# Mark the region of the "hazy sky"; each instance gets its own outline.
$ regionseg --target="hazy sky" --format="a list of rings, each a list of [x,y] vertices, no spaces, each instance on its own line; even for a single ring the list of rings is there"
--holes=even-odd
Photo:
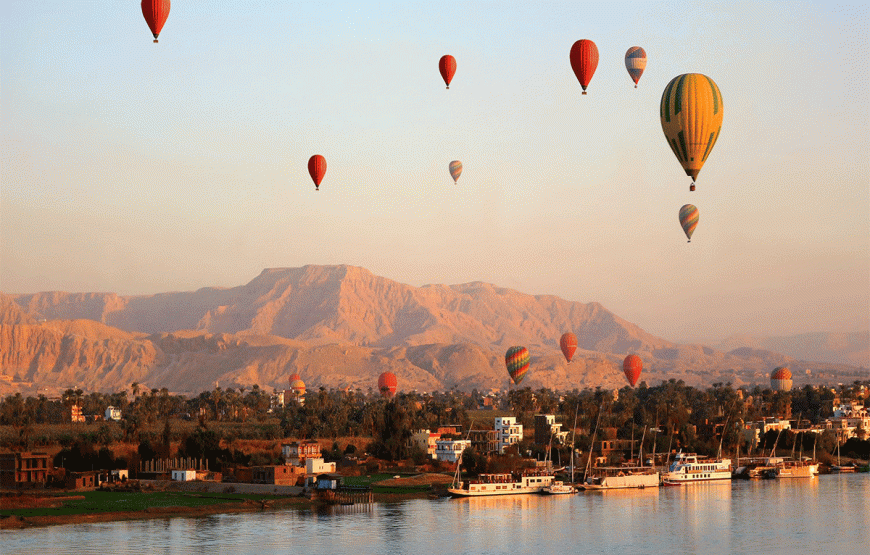
[[[717,341],[733,333],[781,335],[814,331],[856,331],[870,328],[870,66],[870,10],[866,3],[668,2],[400,2],[358,7],[359,2],[175,1],[158,43],[154,44],[136,0],[5,1],[0,12],[0,109],[1,117],[0,292],[109,291],[129,295],[246,284],[265,267],[296,267],[308,264],[352,264],[409,285],[484,281],[534,294],[552,294],[574,301],[595,301],[654,334],[673,340]],[[699,178],[696,192],[666,143],[659,120],[660,95],[671,78],[691,71],[714,78],[723,95],[724,121],[720,137]],[[601,60],[585,97],[571,69],[568,51],[582,37],[596,42]],[[633,44],[645,48],[649,64],[636,90],[624,67],[624,53]],[[701,220],[690,245],[677,221],[684,203],[698,205]],[[328,168],[320,191],[314,191],[306,161],[315,152],[326,156]],[[437,60],[449,52],[459,66],[450,89],[445,91]],[[448,162],[458,159],[465,165],[457,186],[449,176]]]

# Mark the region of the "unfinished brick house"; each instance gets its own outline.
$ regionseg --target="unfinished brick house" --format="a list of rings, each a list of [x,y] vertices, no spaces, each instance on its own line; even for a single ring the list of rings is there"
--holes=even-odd
[[[0,487],[10,488],[44,487],[48,480],[49,470],[49,460],[50,456],[46,453],[28,452],[17,452],[0,454]]]

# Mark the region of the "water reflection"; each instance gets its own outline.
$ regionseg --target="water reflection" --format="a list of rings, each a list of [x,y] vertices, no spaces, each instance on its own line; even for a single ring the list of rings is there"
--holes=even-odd
[[[0,532],[2,555],[76,553],[82,555],[161,553],[209,554],[222,553],[261,555],[266,553],[371,554],[420,553],[561,553],[571,551],[590,552],[795,553],[822,548],[830,552],[851,552],[870,543],[870,474],[822,476],[814,480],[745,481],[639,490],[618,490],[559,496],[524,495],[465,499],[412,500],[403,502],[313,510],[280,510],[190,518],[157,519],[63,526]]]

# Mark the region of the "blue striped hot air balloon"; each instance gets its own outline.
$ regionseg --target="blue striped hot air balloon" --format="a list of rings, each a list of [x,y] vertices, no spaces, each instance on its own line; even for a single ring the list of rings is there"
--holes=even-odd
[[[682,206],[679,212],[679,217],[680,223],[690,243],[692,234],[697,226],[699,219],[699,213],[697,208],[691,204],[687,204]]]
[[[458,179],[462,172],[463,167],[461,161],[451,161],[449,164],[449,172],[455,183],[457,183]]]
[[[625,56],[625,64],[628,72],[635,84],[635,88],[637,88],[637,84],[643,73],[647,63],[647,58],[645,50],[642,47],[634,46],[629,48]]]

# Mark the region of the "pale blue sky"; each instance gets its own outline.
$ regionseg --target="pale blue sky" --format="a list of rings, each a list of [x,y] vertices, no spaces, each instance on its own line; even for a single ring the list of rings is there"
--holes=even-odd
[[[733,2],[531,2],[380,3],[364,9],[355,3],[175,1],[158,44],[153,44],[138,1],[6,1],[0,16],[0,163],[0,290],[9,294],[54,290],[142,294],[244,284],[265,268],[347,263],[411,285],[485,281],[531,293],[601,304],[652,333],[674,340],[716,341],[734,332],[779,335],[812,331],[852,331],[870,328],[870,121],[868,4]],[[700,174],[696,193],[665,142],[657,112],[661,94],[669,79],[686,72],[702,72],[716,81],[724,98],[724,123],[719,141]],[[584,98],[567,59],[572,44],[583,37],[597,42],[601,61]],[[627,48],[644,46],[650,62],[636,90],[622,62]],[[698,206],[701,219],[692,243],[687,244],[677,221],[679,207],[690,202]],[[315,152],[326,156],[328,169],[320,191],[315,191],[305,164]],[[449,52],[459,65],[450,90],[445,90],[436,63]],[[453,184],[446,167],[456,158],[465,164],[458,186]]]

